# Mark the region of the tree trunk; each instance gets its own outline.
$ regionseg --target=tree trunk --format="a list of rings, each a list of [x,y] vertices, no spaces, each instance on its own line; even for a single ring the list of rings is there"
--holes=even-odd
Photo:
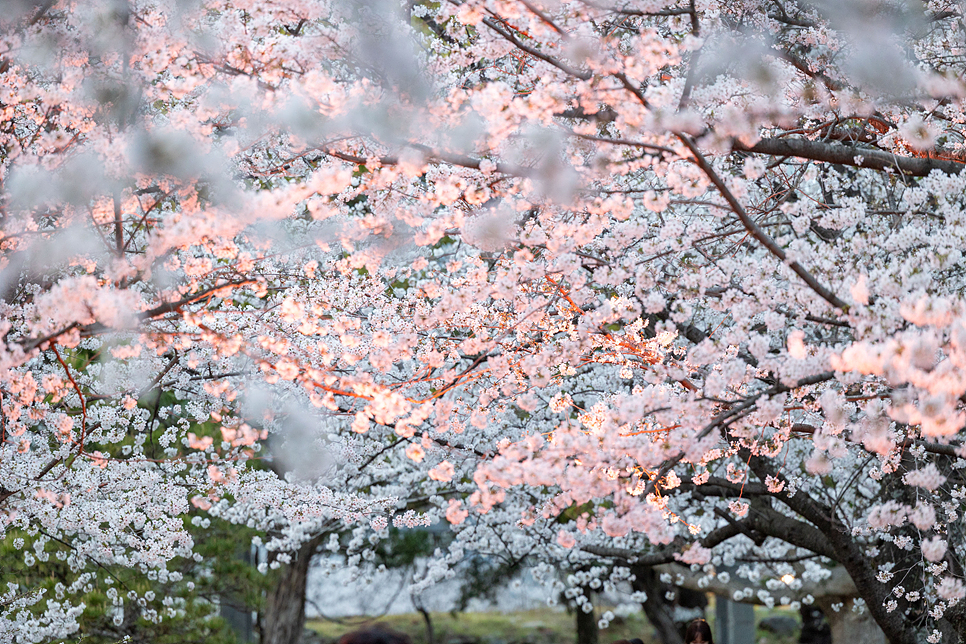
[[[868,610],[863,610],[860,615],[852,611],[853,599],[848,597],[823,597],[816,600],[826,617],[831,629],[831,638],[832,644],[887,644],[887,637]],[[842,604],[838,611],[832,610],[832,605],[838,603]]]
[[[421,603],[416,605],[416,608],[423,618],[426,628],[426,632],[427,644],[435,644],[435,640],[434,629],[430,613],[429,613]]]
[[[597,620],[594,611],[588,613],[583,610],[582,606],[576,606],[576,620],[577,644],[599,644]],[[590,593],[588,591],[587,595],[589,600]]]
[[[753,522],[749,526],[765,535],[777,537],[789,543],[829,557],[840,564],[851,578],[859,594],[866,603],[866,608],[891,644],[917,644],[915,630],[900,611],[889,612],[886,608],[891,592],[875,577],[875,570],[859,542],[853,540],[851,532],[834,511],[799,490],[793,496],[775,497],[804,520],[790,519],[770,508],[770,501],[763,499],[751,502],[758,508],[748,516]],[[761,481],[777,473],[768,461],[743,449],[739,453],[747,456],[751,469]],[[827,618],[833,623],[833,615],[826,613]],[[833,626],[833,644],[839,644],[836,640]]]
[[[631,584],[635,591],[644,591],[647,595],[647,600],[641,604],[647,618],[656,631],[657,637],[662,644],[684,644],[682,635],[674,621],[668,605],[664,600],[664,588],[659,579],[658,574],[652,567],[644,566],[633,566],[632,571],[635,577]]]
[[[304,630],[305,618],[305,592],[308,572],[313,553],[322,540],[320,535],[303,545],[297,552],[294,561],[281,567],[277,585],[268,594],[264,617],[262,621],[261,644],[298,644]]]
[[[801,605],[800,612],[802,623],[802,629],[798,640],[799,644],[831,644],[831,628],[823,612],[816,605]]]

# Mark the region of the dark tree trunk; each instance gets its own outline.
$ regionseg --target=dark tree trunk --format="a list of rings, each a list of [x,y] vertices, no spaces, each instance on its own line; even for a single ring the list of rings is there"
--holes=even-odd
[[[636,578],[631,583],[635,591],[644,591],[647,595],[647,599],[642,605],[645,615],[655,630],[658,638],[663,644],[684,644],[682,635],[673,619],[669,605],[664,600],[664,588],[653,568],[645,566],[633,566],[632,571]]]
[[[867,610],[859,615],[852,610],[854,598],[844,597],[823,597],[816,599],[827,619],[829,625],[832,644],[851,644],[860,642],[864,644],[887,644],[887,637]],[[840,610],[835,611],[830,607],[835,603],[842,603]]]
[[[700,609],[702,619],[707,611],[708,603],[707,592],[693,590],[689,588],[679,586],[674,588],[677,595],[677,605],[686,609]]]
[[[802,629],[798,640],[799,644],[832,644],[831,628],[821,609],[813,605],[803,605],[799,608],[802,621]]]
[[[305,592],[308,572],[313,553],[321,541],[320,536],[314,538],[305,544],[297,551],[294,561],[281,567],[277,585],[268,593],[264,617],[262,621],[261,644],[298,644],[304,630],[305,618]]]
[[[889,589],[876,579],[875,570],[860,543],[854,541],[848,528],[834,511],[803,492],[798,490],[793,496],[778,495],[774,497],[806,521],[801,521],[784,516],[771,508],[769,502],[763,499],[752,500],[755,511],[749,516],[749,526],[765,535],[777,537],[789,543],[826,556],[842,565],[852,579],[870,614],[891,644],[917,644],[916,633],[901,611],[888,612],[886,606],[891,597]],[[767,476],[777,474],[769,462],[743,448],[739,453],[748,463],[760,481],[765,481]],[[833,642],[835,637],[833,624]]]
[[[576,620],[577,644],[599,644],[597,619],[593,610],[587,614],[581,606],[576,606]],[[588,600],[591,594],[587,592]]]
[[[434,628],[430,614],[421,603],[416,606],[416,608],[423,618],[426,628],[427,644],[435,644]]]

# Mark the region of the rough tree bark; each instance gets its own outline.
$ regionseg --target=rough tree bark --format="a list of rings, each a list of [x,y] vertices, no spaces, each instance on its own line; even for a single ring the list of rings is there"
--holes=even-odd
[[[654,568],[649,566],[632,566],[631,570],[635,577],[631,584],[635,591],[644,591],[647,595],[647,599],[642,605],[645,615],[655,630],[658,638],[663,644],[684,644],[682,636],[663,598],[664,589]]]
[[[575,607],[576,617],[577,644],[598,644],[599,638],[597,619],[594,612],[585,612],[581,606]],[[593,595],[589,589],[585,589],[585,595],[589,598]]]
[[[793,496],[775,495],[775,499],[783,503],[804,520],[790,519],[773,510],[764,498],[753,504],[753,511],[750,515],[752,528],[763,534],[783,539],[787,542],[826,556],[840,564],[850,576],[860,596],[865,600],[867,608],[891,644],[917,644],[915,632],[899,611],[889,612],[886,605],[891,596],[887,587],[876,579],[875,572],[861,546],[852,539],[850,531],[833,510],[799,490]],[[785,480],[764,459],[741,450],[747,457],[750,468],[762,482],[769,476],[778,475],[779,480]]]
[[[261,644],[298,644],[303,632],[305,621],[305,596],[307,576],[312,556],[322,540],[321,535],[314,538],[302,546],[291,563],[282,566],[277,584],[268,595],[264,617],[262,621]]]

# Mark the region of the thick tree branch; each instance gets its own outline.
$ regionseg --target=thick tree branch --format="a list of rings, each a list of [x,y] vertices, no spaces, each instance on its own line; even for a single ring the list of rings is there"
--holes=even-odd
[[[908,438],[896,444],[896,448],[903,449],[910,447],[921,447],[927,452],[934,454],[946,456],[954,458],[959,458],[957,451],[963,448],[958,443],[946,444],[933,443],[917,439]],[[800,423],[794,423],[791,428],[792,432],[807,434],[814,434],[819,430],[811,425]],[[857,444],[849,438],[846,438],[851,444]]]
[[[831,78],[824,73],[812,71],[806,62],[788,51],[778,50],[774,52],[778,57],[790,64],[803,74],[811,78],[819,79],[830,91],[837,91],[845,89],[846,85],[842,82]]]
[[[649,11],[645,10],[628,8],[582,0],[584,4],[595,8],[613,12],[625,16],[652,17],[669,17],[692,14],[693,9],[689,7],[680,7]]]
[[[822,531],[807,523],[785,515],[765,505],[756,503],[752,505],[746,522],[749,528],[770,537],[776,538],[795,546],[835,560],[837,559],[835,548]]]
[[[451,165],[479,170],[481,160],[461,154],[435,150],[424,145],[416,143],[411,143],[407,146],[417,150],[424,154],[427,160],[447,163]],[[392,155],[386,155],[379,157],[367,158],[340,151],[327,148],[319,148],[320,152],[353,164],[362,165],[375,161],[382,165],[393,166],[399,164],[399,157]],[[527,167],[511,165],[495,161],[495,171],[510,176],[530,178],[535,178],[539,175],[536,170]]]
[[[775,494],[775,498],[812,524],[823,536],[829,547],[829,557],[842,565],[851,577],[875,620],[893,644],[914,644],[916,640],[914,631],[906,622],[900,611],[888,612],[885,606],[890,597],[889,588],[877,580],[861,545],[853,540],[849,529],[830,510],[800,490],[791,496],[781,493]],[[738,453],[743,456],[748,455],[747,461],[752,471],[762,480],[769,476],[783,479],[765,459],[750,454],[744,449]],[[803,533],[812,537],[812,533],[789,530],[790,526],[777,525],[783,532],[782,538],[796,546],[792,539],[801,539]],[[761,525],[762,530],[769,529],[767,525]]]
[[[873,148],[810,140],[801,138],[771,138],[759,140],[755,145],[746,145],[736,139],[732,144],[732,150],[763,154],[776,157],[791,156],[850,166],[880,170],[890,168],[910,176],[925,176],[934,170],[939,170],[948,174],[958,174],[966,167],[964,163],[942,159],[898,156],[892,153]]]

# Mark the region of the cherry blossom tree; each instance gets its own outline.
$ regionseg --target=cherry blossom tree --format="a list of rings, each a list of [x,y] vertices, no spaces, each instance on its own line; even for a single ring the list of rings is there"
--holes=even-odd
[[[630,567],[681,563],[712,584],[727,574],[765,604],[808,602],[807,585],[844,569],[856,589],[855,611],[867,610],[890,643],[953,642],[966,638],[964,567],[964,281],[963,15],[953,1],[475,0],[406,3],[248,0],[17,1],[0,19],[0,326],[0,537],[14,539],[29,566],[55,556],[67,562],[74,579],[56,591],[9,582],[0,599],[0,634],[15,641],[44,641],[74,632],[84,589],[107,583],[102,568],[117,565],[177,583],[168,561],[195,554],[182,520],[191,506],[265,532],[277,566],[324,533],[348,532],[347,564],[363,566],[389,528],[449,521],[456,535],[418,584],[443,578],[467,551],[497,551],[542,562],[537,571],[584,608],[583,588],[629,580]],[[177,609],[136,593],[116,598],[114,620],[131,611],[155,621]]]

